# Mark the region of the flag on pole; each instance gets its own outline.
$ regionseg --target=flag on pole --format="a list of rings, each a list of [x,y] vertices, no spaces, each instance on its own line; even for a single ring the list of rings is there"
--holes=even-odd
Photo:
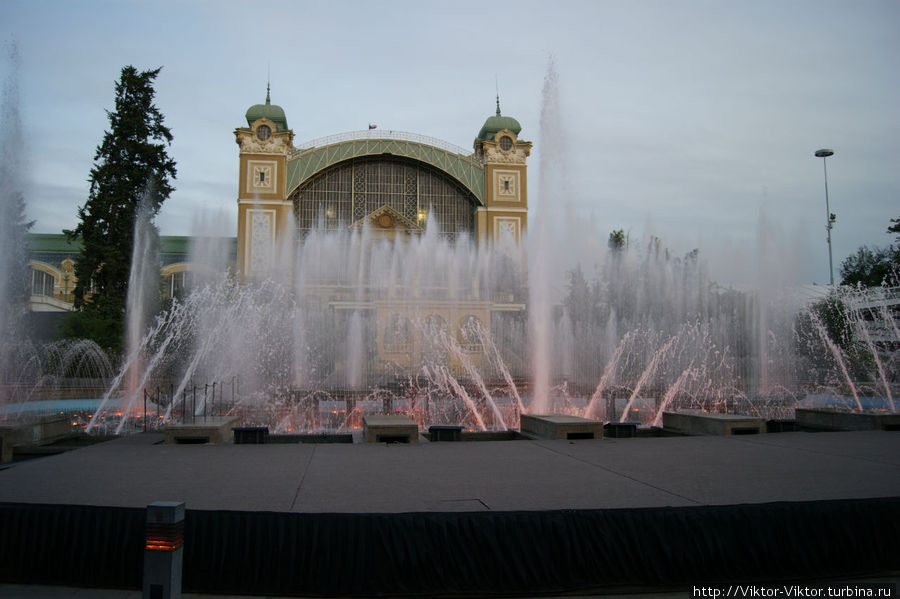
[[[368,126],[369,131],[370,130],[372,130],[376,129],[377,125],[375,124],[370,123]]]

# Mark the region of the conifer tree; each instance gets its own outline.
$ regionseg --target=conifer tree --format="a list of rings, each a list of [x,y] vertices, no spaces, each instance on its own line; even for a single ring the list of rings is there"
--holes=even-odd
[[[166,149],[173,137],[154,101],[155,92],[153,83],[161,69],[140,72],[132,66],[123,67],[119,81],[115,84],[115,110],[107,111],[110,126],[96,152],[89,179],[90,187],[89,197],[79,211],[79,223],[75,229],[66,232],[70,239],[80,238],[84,247],[76,266],[75,304],[78,311],[69,317],[63,328],[64,336],[92,338],[104,347],[117,351],[121,349],[127,287],[131,263],[135,221],[139,206],[143,203],[152,219],[173,190],[171,182],[176,176],[175,162],[168,155]]]

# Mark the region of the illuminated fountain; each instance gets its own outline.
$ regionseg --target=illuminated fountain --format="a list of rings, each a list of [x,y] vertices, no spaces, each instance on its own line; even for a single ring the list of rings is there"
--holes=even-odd
[[[360,414],[386,411],[407,413],[424,429],[433,424],[460,424],[475,431],[517,428],[520,413],[564,413],[606,420],[634,420],[659,425],[663,409],[691,408],[786,419],[807,396],[851,397],[849,407],[895,409],[897,327],[888,308],[883,308],[876,340],[860,292],[842,291],[853,328],[875,358],[855,359],[832,342],[816,314],[797,319],[803,304],[784,295],[765,305],[756,293],[721,288],[707,278],[700,259],[671,257],[656,239],[613,250],[597,242],[595,254],[577,256],[549,287],[545,351],[535,349],[526,281],[533,248],[526,244],[486,248],[464,238],[452,243],[433,233],[398,241],[373,239],[367,229],[339,233],[314,231],[302,240],[289,240],[281,254],[296,253],[269,278],[240,282],[227,274],[196,281],[191,293],[176,301],[146,330],[121,372],[141,364],[136,388],[120,375],[108,396],[129,398],[135,415],[142,413],[143,389],[164,386],[159,422],[228,413],[240,415],[246,425],[268,425],[273,432],[344,431],[359,425]],[[492,311],[490,319],[443,319],[436,312],[463,314],[475,304],[502,296],[506,310]],[[539,402],[531,364],[536,355],[545,362],[547,382],[545,395]],[[337,289],[348,293],[347,310],[328,308],[327,297]],[[756,330],[762,320],[768,325],[763,334]],[[202,272],[202,257],[191,259]],[[867,390],[857,388],[868,377]]]
[[[567,197],[556,76],[551,66],[543,91],[539,198],[530,233],[518,243],[507,239],[488,247],[462,235],[452,241],[439,235],[434,213],[427,216],[423,234],[388,240],[366,227],[327,232],[322,228],[282,238],[266,275],[242,281],[227,272],[228,228],[195,229],[190,258],[192,281],[185,294],[152,318],[146,294],[138,290],[157,272],[158,260],[144,251],[138,229],[129,299],[127,354],[89,428],[121,432],[210,416],[237,415],[245,425],[268,425],[274,433],[346,430],[359,426],[362,413],[405,412],[424,429],[433,424],[457,424],[473,430],[517,429],[522,413],[556,413],[660,425],[662,410],[686,408],[784,418],[808,398],[850,398],[846,407],[894,410],[900,337],[887,302],[867,302],[866,292],[840,291],[856,341],[840,345],[828,332],[828,323],[783,287],[762,285],[744,290],[721,287],[708,277],[701,252],[676,257],[654,236],[608,245],[609,227],[580,220],[555,222],[572,211],[552,209],[557,197]],[[760,248],[774,245],[769,239],[760,239]],[[40,375],[20,369],[29,380]],[[761,221],[761,237],[770,229]]]
[[[509,239],[489,247],[462,236],[452,241],[440,236],[432,213],[423,234],[387,240],[366,227],[327,232],[323,226],[293,238],[287,235],[273,253],[268,275],[242,281],[223,273],[227,249],[208,231],[194,231],[199,243],[192,249],[193,287],[139,335],[107,397],[122,398],[126,412],[141,416],[148,396],[154,424],[213,415],[238,415],[246,425],[268,425],[274,432],[347,430],[359,426],[362,413],[404,412],[425,428],[434,424],[458,424],[473,430],[517,429],[521,413],[556,413],[660,425],[662,411],[687,408],[787,419],[808,397],[850,402],[845,407],[893,410],[900,336],[887,306],[876,316],[881,328],[873,334],[873,307],[864,301],[865,292],[841,291],[857,344],[834,344],[819,316],[779,283],[791,277],[761,268],[758,288],[743,291],[719,286],[708,277],[702,254],[674,255],[653,235],[621,245],[607,243],[609,230],[582,221],[554,222],[565,210],[551,209],[558,196],[566,197],[562,139],[555,72],[551,64],[543,92],[539,202],[530,235],[517,244]],[[776,247],[769,223],[758,224],[761,248]],[[768,259],[777,269],[784,260]]]
[[[28,336],[26,310],[30,289],[27,264],[28,256],[26,233],[24,162],[24,138],[19,110],[18,83],[19,58],[14,43],[9,48],[9,75],[4,83],[0,119],[4,125],[0,129],[0,426],[23,426],[65,413],[76,420],[85,420],[97,407],[96,398],[101,395],[115,369],[105,354],[94,342],[82,340],[72,340],[43,344],[35,342]]]

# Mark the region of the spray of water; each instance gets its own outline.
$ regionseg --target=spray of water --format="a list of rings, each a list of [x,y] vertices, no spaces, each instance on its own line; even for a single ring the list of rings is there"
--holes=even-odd
[[[277,430],[343,429],[358,426],[358,415],[367,411],[406,412],[424,428],[432,424],[460,424],[479,431],[517,427],[519,414],[559,411],[597,417],[609,400],[628,399],[621,417],[659,423],[661,410],[649,411],[638,400],[652,398],[665,409],[684,407],[781,415],[809,392],[838,383],[852,389],[857,409],[864,407],[844,354],[828,338],[819,321],[813,347],[798,352],[797,303],[786,300],[784,289],[738,290],[720,287],[708,278],[700,255],[674,256],[658,238],[632,239],[626,248],[608,249],[602,224],[579,222],[577,240],[554,227],[552,204],[563,194],[558,74],[551,61],[543,89],[538,201],[530,232],[518,244],[508,240],[486,247],[463,235],[452,241],[440,236],[434,213],[429,214],[424,234],[387,240],[365,227],[336,232],[319,229],[284,236],[282,245],[272,248],[268,275],[241,281],[227,269],[229,227],[195,232],[185,293],[152,318],[141,284],[160,265],[136,232],[127,356],[105,395],[108,404],[95,415],[94,428],[111,409],[124,412],[117,430],[125,432],[128,419],[138,417],[143,391],[160,386],[171,391],[159,408],[164,422],[193,415],[229,412],[249,424],[267,424]],[[853,322],[867,351],[874,356],[874,388],[892,407],[899,339],[892,313],[882,305],[880,322],[887,323],[875,333],[861,311]],[[195,392],[227,383],[234,390],[226,406],[215,395]],[[767,260],[759,280],[773,281],[777,261]],[[198,223],[216,222],[205,215]]]

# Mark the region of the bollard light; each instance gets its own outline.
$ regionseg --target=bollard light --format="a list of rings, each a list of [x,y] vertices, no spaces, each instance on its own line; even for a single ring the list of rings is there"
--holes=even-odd
[[[181,598],[185,504],[181,502],[156,502],[147,506],[147,515],[145,541],[143,587],[143,599],[177,599]]]

